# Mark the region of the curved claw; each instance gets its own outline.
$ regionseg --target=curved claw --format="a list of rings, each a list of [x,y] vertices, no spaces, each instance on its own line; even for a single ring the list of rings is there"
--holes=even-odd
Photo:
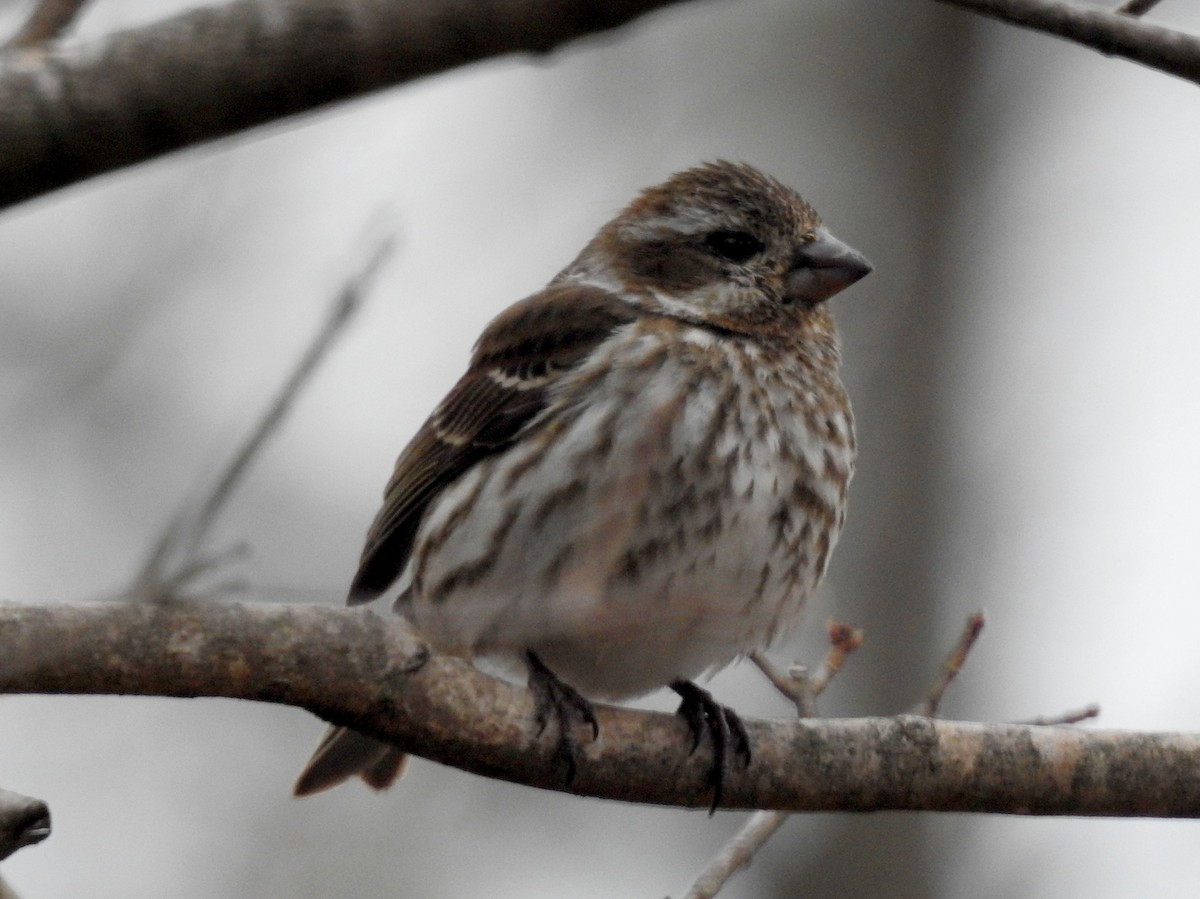
[[[748,735],[740,718],[732,709],[717,702],[709,692],[686,680],[676,680],[669,685],[682,698],[678,713],[686,721],[693,738],[690,754],[697,749],[704,731],[708,732],[713,744],[713,763],[706,782],[713,788],[713,797],[710,809],[710,817],[720,805],[731,768],[730,750],[747,765],[752,761]]]
[[[533,651],[526,651],[526,659],[530,670],[529,686],[535,697],[535,719],[538,725],[538,736],[543,733],[552,715],[556,720],[559,732],[559,738],[556,755],[566,766],[566,783],[569,787],[574,779],[582,753],[582,747],[574,735],[575,723],[580,722],[590,726],[593,740],[599,737],[599,726],[592,703],[573,688],[561,681],[540,659]]]

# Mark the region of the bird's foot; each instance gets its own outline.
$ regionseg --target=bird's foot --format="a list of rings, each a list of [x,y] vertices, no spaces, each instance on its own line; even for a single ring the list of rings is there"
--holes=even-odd
[[[708,776],[708,784],[713,790],[710,817],[723,799],[724,787],[731,769],[731,754],[742,759],[744,766],[751,762],[749,738],[741,719],[731,708],[719,704],[709,692],[686,680],[676,680],[669,685],[682,699],[678,712],[688,724],[693,740],[691,752],[695,752],[706,729],[713,743],[713,763]]]
[[[566,783],[569,787],[575,776],[582,753],[582,747],[575,735],[575,725],[580,722],[591,727],[593,741],[599,736],[599,727],[595,714],[593,704],[573,688],[561,681],[540,659],[533,651],[526,651],[526,658],[529,669],[529,688],[534,694],[536,705],[535,712],[539,737],[553,716],[556,721],[559,733],[559,739],[556,755],[566,766]]]

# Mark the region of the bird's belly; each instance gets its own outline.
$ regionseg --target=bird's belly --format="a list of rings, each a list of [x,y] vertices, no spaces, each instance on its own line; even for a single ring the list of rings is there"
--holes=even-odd
[[[519,658],[531,648],[566,682],[595,698],[619,698],[645,693],[677,678],[692,678],[766,643],[793,624],[803,602],[820,578],[839,527],[850,458],[845,449],[840,476],[829,479],[827,451],[795,406],[794,392],[764,386],[756,391],[731,386],[729,367],[698,372],[693,364],[667,362],[649,377],[591,391],[589,403],[555,419],[532,438],[481,464],[446,491],[421,528],[414,554],[413,587],[401,611],[438,647],[465,655]]]

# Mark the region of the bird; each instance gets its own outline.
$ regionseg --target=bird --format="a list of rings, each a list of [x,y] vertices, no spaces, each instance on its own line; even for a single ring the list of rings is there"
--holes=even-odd
[[[839,377],[840,339],[826,301],[873,270],[862,255],[835,237],[800,194],[748,164],[717,160],[682,171],[636,195],[545,288],[502,311],[479,336],[467,370],[399,455],[347,595],[352,606],[398,590],[394,608],[432,647],[529,680],[540,730],[555,719],[569,783],[580,760],[577,726],[598,732],[592,701],[621,701],[668,686],[679,694],[695,750],[707,732],[713,744],[711,813],[717,807],[734,757],[749,765],[752,751],[741,720],[694,681],[788,634],[820,581],[842,528],[856,451],[853,411]],[[404,771],[405,757],[398,748],[348,729],[331,727],[297,781],[293,793],[307,796],[357,776],[376,789],[386,788]]]

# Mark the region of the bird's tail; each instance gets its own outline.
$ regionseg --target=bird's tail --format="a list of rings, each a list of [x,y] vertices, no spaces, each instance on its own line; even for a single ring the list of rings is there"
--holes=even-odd
[[[330,727],[296,782],[292,793],[298,797],[304,797],[333,787],[354,776],[358,776],[373,789],[384,790],[402,776],[407,766],[407,755],[391,745],[343,727]]]

